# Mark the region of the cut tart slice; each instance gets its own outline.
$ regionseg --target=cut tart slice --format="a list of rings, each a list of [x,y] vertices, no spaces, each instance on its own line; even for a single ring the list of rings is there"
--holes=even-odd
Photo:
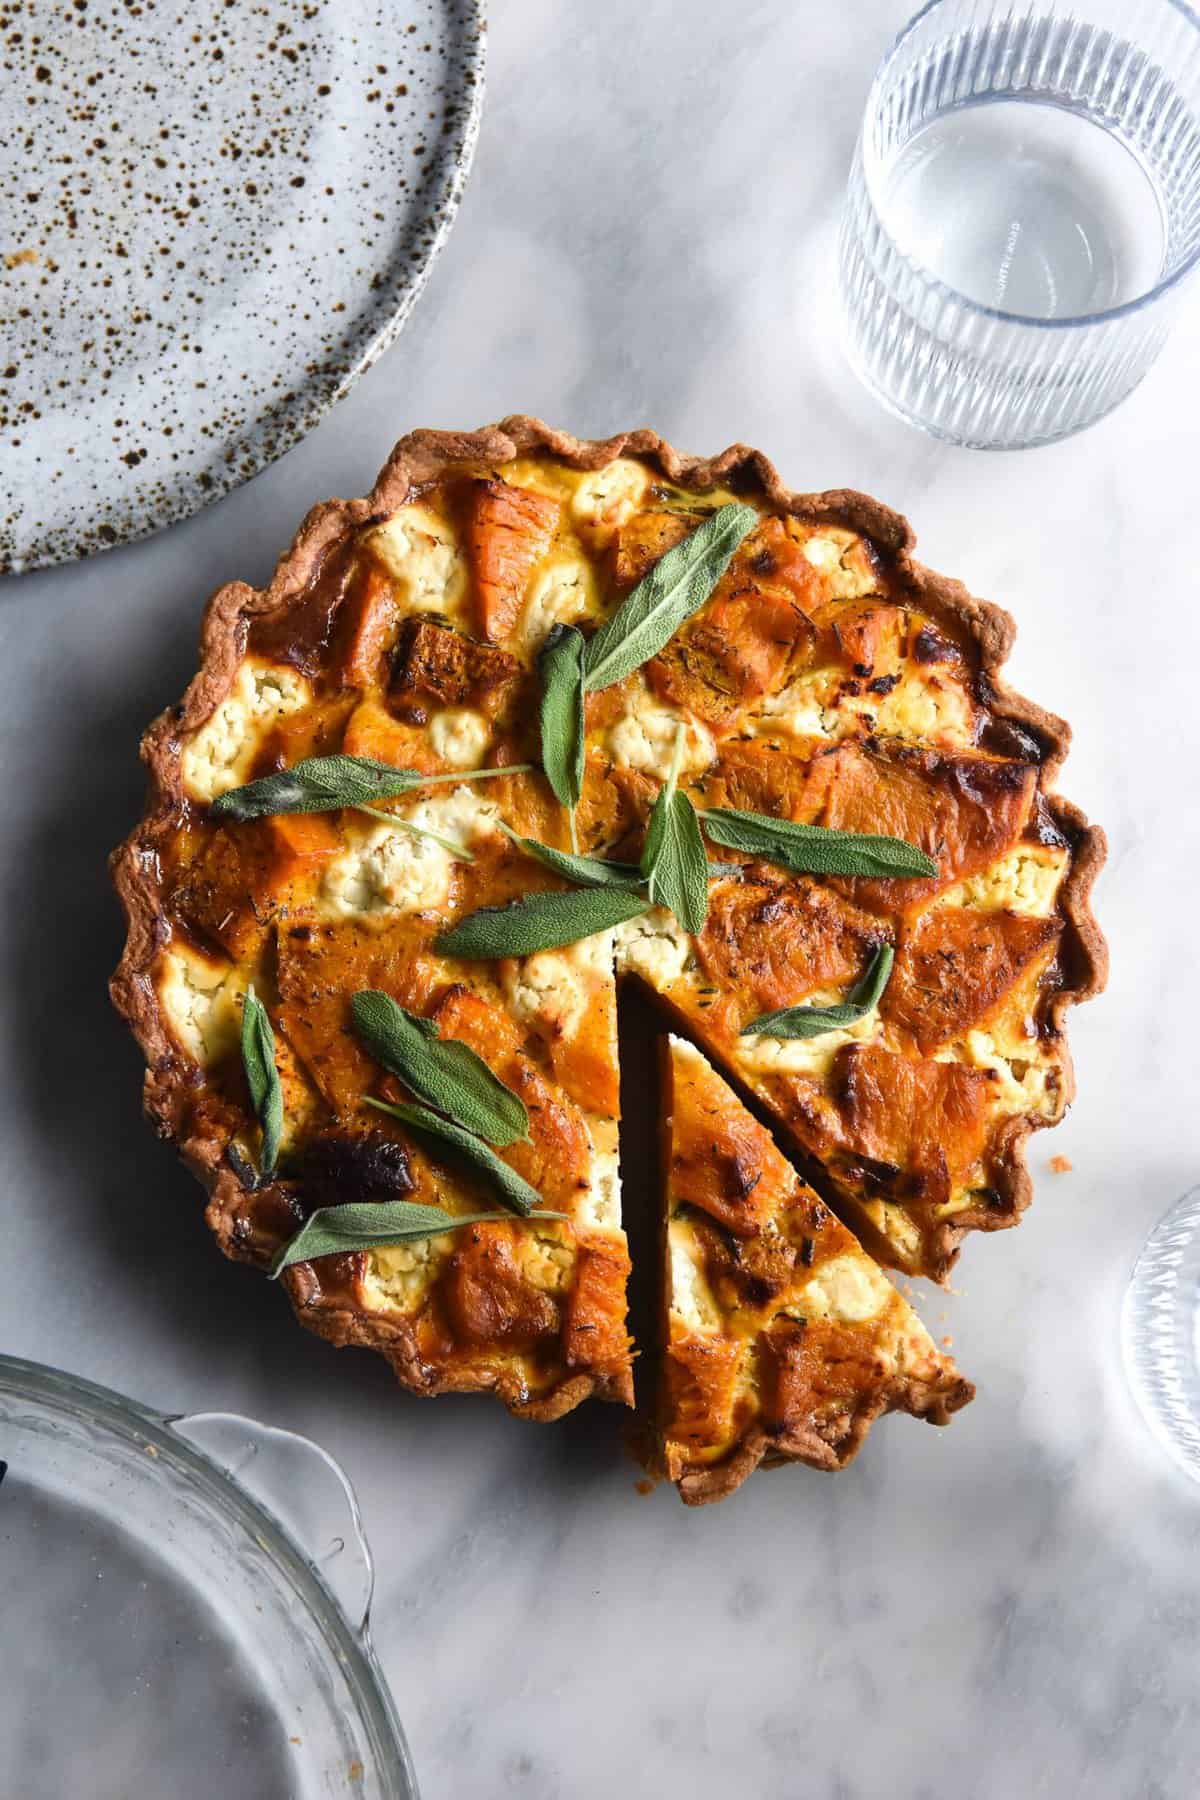
[[[552,1417],[588,1394],[630,1398],[616,1158],[617,1080],[613,973],[639,977],[663,997],[734,1082],[753,1092],[882,1262],[943,1280],[968,1230],[1013,1225],[1029,1197],[1023,1139],[1061,1116],[1072,1090],[1064,1015],[1103,983],[1105,950],[1088,907],[1103,836],[1053,791],[1067,727],[1003,685],[1012,621],[916,562],[906,522],[856,493],[791,494],[762,455],[738,445],[711,460],[684,457],[646,430],[588,443],[520,417],[473,434],[418,432],[400,441],[370,496],[315,508],[265,589],[230,582],[209,601],[196,679],[147,732],[148,809],[113,864],[130,931],[112,991],[145,1052],[147,1109],[207,1186],[209,1223],[227,1255],[268,1270],[314,1214],[349,1204],[496,1213],[489,1221],[292,1261],[281,1277],[301,1321],[332,1340],[377,1347],[414,1391],[485,1389],[528,1416]],[[529,1141],[480,1141],[467,1171],[439,1132],[374,1106],[427,1099],[364,1049],[352,1026],[356,995],[381,991],[427,1033],[471,1051],[527,1107]],[[284,1120],[277,1161],[256,1170],[263,1110],[238,1051],[245,996],[252,985],[266,1010]],[[551,1220],[506,1215],[495,1161],[522,1180]],[[834,1007],[820,1035],[764,1019]],[[542,924],[518,941],[495,924],[510,903]],[[892,979],[868,1008],[853,999],[888,952]]]
[[[940,1426],[973,1397],[974,1389],[857,1241],[792,1169],[769,1136],[692,1044],[671,1036],[665,1046],[664,1188],[664,1340],[657,1415],[659,1466],[689,1505],[722,1499],[759,1466],[794,1461],[832,1472],[847,1465],[878,1415],[898,1409]]]

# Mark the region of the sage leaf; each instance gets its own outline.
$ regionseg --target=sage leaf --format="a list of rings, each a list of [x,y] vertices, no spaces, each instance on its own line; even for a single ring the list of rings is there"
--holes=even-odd
[[[696,933],[703,929],[708,909],[709,865],[695,810],[686,795],[678,791],[677,782],[686,729],[680,725],[668,778],[659,792],[651,812],[640,865],[651,901],[669,908],[686,931]]]
[[[624,678],[660,651],[687,618],[703,606],[724,573],[738,546],[760,520],[756,509],[738,502],[720,507],[680,543],[666,553],[630,593],[620,607],[587,642],[583,662],[585,690],[601,690]]]
[[[703,834],[718,845],[768,859],[793,872],[886,879],[932,876],[937,873],[938,864],[918,848],[897,837],[852,832],[789,821],[735,809],[716,808],[699,814]]]
[[[241,1029],[241,1056],[252,1106],[261,1130],[260,1168],[263,1176],[270,1176],[275,1169],[284,1118],[282,1088],[275,1059],[275,1040],[268,1013],[250,986],[244,1000]]]
[[[740,1036],[759,1035],[782,1039],[810,1039],[856,1023],[873,1011],[881,998],[891,973],[894,957],[893,947],[885,944],[877,948],[863,977],[849,992],[846,1002],[825,1006],[796,1006],[763,1015],[742,1028]]]
[[[421,1098],[488,1142],[502,1147],[529,1138],[529,1114],[520,1097],[499,1080],[469,1045],[453,1038],[441,1039],[433,1022],[413,1015],[380,989],[355,992],[350,1005],[356,1035],[372,1057]]]
[[[583,663],[585,639],[575,627],[558,623],[550,630],[537,660],[541,684],[540,724],[542,763],[550,787],[562,805],[572,811],[579,803],[584,778],[585,750]]]
[[[405,1124],[417,1137],[426,1141],[436,1154],[448,1155],[452,1160],[465,1165],[474,1173],[482,1176],[494,1187],[504,1204],[520,1216],[528,1217],[538,1205],[540,1197],[536,1189],[494,1153],[484,1141],[473,1133],[422,1106],[387,1102],[366,1096],[364,1103]]]
[[[527,854],[564,879],[580,887],[637,890],[643,883],[642,872],[637,865],[606,861],[601,858],[562,852],[537,840],[521,836],[501,822],[501,830]]]
[[[529,771],[531,764],[430,774],[411,769],[398,768],[379,760],[340,754],[305,759],[292,767],[228,790],[213,801],[210,810],[214,817],[242,821],[289,813],[312,813],[366,805],[395,797],[428,784],[469,781]]]
[[[292,1239],[280,1248],[268,1268],[269,1277],[274,1280],[290,1265],[333,1254],[381,1248],[426,1239],[449,1231],[479,1224],[494,1223],[503,1216],[497,1213],[451,1214],[439,1206],[393,1201],[373,1203],[350,1203],[316,1210]],[[566,1216],[556,1212],[538,1211],[530,1217],[559,1219]]]
[[[482,908],[470,914],[435,940],[435,947],[446,954],[474,960],[526,955],[570,944],[648,912],[651,903],[645,895],[607,887],[534,894],[506,906]]]

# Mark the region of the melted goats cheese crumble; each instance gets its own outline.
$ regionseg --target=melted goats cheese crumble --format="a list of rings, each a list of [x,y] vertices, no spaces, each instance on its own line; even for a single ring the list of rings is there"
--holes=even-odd
[[[595,1122],[588,1122],[593,1141],[588,1173],[588,1188],[575,1203],[576,1224],[585,1229],[616,1232],[621,1225],[621,1187],[619,1157],[615,1140],[610,1148],[599,1147]],[[615,1121],[602,1121],[601,1123],[615,1125]]]
[[[656,908],[619,926],[613,934],[618,973],[631,972],[640,975],[652,986],[661,991],[667,989],[685,973],[691,957],[691,943],[688,935],[666,908]]]
[[[240,665],[230,692],[184,746],[181,757],[181,774],[185,792],[193,799],[208,802],[247,779],[250,762],[273,722],[308,705],[314,696],[310,681],[293,669],[250,657]]]
[[[158,1000],[179,1043],[201,1066],[208,1066],[234,1050],[239,1042],[242,1004],[247,984],[244,976],[233,965],[223,964],[184,944],[174,944],[163,953],[157,977]]]
[[[1051,1078],[1057,1067],[1057,1058],[1048,1056],[1035,1037],[1023,1038],[1004,1021],[994,1021],[991,1029],[978,1029],[967,1032],[962,1044],[952,1048],[944,1057],[990,1073],[993,1078],[992,1107],[1002,1115],[1028,1114],[1045,1119],[1057,1118],[1061,1107],[1058,1085]]]
[[[442,612],[455,622],[464,622],[468,585],[467,565],[451,527],[425,506],[415,503],[405,506],[364,536],[363,546],[397,582],[399,604],[403,612]]]
[[[573,519],[586,535],[606,541],[643,505],[650,482],[649,472],[644,466],[630,459],[618,458],[600,469],[585,473],[580,479],[571,500],[570,511]]]
[[[447,903],[456,858],[440,843],[381,821],[369,826],[364,819],[362,830],[355,822],[347,848],[325,867],[317,897],[317,909],[327,916],[383,922],[399,913],[436,909]],[[465,785],[413,805],[402,817],[413,826],[437,833],[469,850],[477,840],[497,832],[498,809]]]
[[[717,1334],[722,1328],[722,1313],[709,1285],[702,1266],[701,1254],[687,1219],[676,1217],[669,1221],[667,1231],[669,1312],[690,1333]]]
[[[751,736],[770,736],[780,729],[797,737],[837,738],[850,729],[850,723],[840,717],[836,706],[844,672],[831,667],[804,672],[776,693],[764,698],[759,707],[745,716],[739,728]]]
[[[912,742],[932,743],[967,748],[974,742],[974,717],[971,702],[960,686],[933,673],[926,675],[907,667],[896,687],[884,695],[869,691],[849,692],[845,670],[829,667],[805,671],[746,715],[738,728],[752,736],[769,737],[781,730],[793,736],[821,738],[832,742],[867,731]]]
[[[430,744],[435,754],[443,761],[458,769],[474,769],[481,767],[492,738],[492,728],[486,717],[475,709],[467,707],[447,707],[433,716],[429,725]]]
[[[514,1016],[523,1023],[540,1022],[568,1039],[577,1034],[598,989],[611,981],[613,933],[601,932],[560,949],[540,951],[521,959],[505,959],[503,979],[506,1000]]]
[[[556,552],[542,562],[531,578],[517,629],[520,645],[529,661],[535,660],[554,624],[575,625],[598,612],[599,598],[594,574],[590,566],[579,558]]]
[[[410,1313],[419,1309],[436,1274],[453,1250],[455,1238],[453,1231],[405,1244],[375,1249],[368,1254],[361,1285],[365,1304],[372,1311]]]
[[[827,594],[834,598],[858,598],[874,592],[877,586],[877,577],[865,544],[859,536],[846,528],[824,525],[804,539],[801,548],[806,560],[821,573]]]
[[[818,1037],[805,1039],[783,1039],[761,1034],[750,1034],[738,1039],[736,1058],[739,1068],[756,1075],[780,1074],[822,1077],[828,1072],[839,1050],[846,1044],[871,1042],[879,1037],[882,1028],[877,1010],[873,1010],[863,1018],[850,1025],[825,1032]],[[846,1003],[846,991],[830,989],[815,991],[804,997],[803,1005],[824,1006]]]
[[[665,781],[669,775],[679,729],[682,723],[685,733],[681,775],[698,772],[711,766],[717,755],[714,739],[706,726],[690,715],[663,704],[654,698],[639,675],[628,692],[624,711],[607,730],[606,747],[614,763]]]
[[[1069,854],[1064,848],[1023,843],[1008,852],[986,869],[945,890],[934,904],[972,908],[984,912],[1006,910],[1034,917],[1047,917],[1053,912],[1060,884],[1068,868]]]
[[[880,696],[869,692],[844,699],[843,706],[849,714],[867,720],[871,728],[883,736],[969,748],[974,742],[974,716],[971,701],[960,684],[933,674],[919,675],[910,668],[890,694]]]
[[[811,1280],[805,1284],[797,1299],[797,1306],[807,1314],[845,1323],[865,1322],[881,1313],[894,1297],[895,1291],[884,1275],[860,1251],[832,1257],[821,1265]]]

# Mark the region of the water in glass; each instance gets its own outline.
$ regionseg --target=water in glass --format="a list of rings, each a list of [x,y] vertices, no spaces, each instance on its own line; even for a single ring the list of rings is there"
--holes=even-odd
[[[1040,319],[1076,316],[1118,306],[1151,289],[1162,271],[1165,243],[1163,204],[1148,171],[1117,136],[1085,117],[1052,104],[1002,98],[967,105],[931,121],[900,149],[880,188],[882,220],[899,246],[945,283],[979,305]]]

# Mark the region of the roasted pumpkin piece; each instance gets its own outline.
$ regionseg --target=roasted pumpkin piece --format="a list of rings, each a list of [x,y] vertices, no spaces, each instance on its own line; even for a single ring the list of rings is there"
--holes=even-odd
[[[907,624],[903,609],[872,598],[846,601],[826,609],[829,629],[838,657],[855,677],[862,679],[886,679],[899,669],[905,651]]]
[[[908,1058],[873,1045],[849,1044],[837,1052],[833,1080],[835,1103],[841,1121],[843,1149],[898,1172],[900,1190],[913,1199],[943,1205],[971,1172],[986,1147],[989,1119],[990,1073],[951,1062]]]
[[[747,704],[782,687],[793,670],[802,665],[817,636],[811,620],[785,591],[771,589],[744,575],[732,583],[723,581],[713,598],[646,667],[646,680],[659,697],[694,713],[716,729],[727,726]]]
[[[281,814],[267,818],[264,822],[278,870],[287,878],[318,868],[338,851],[342,842],[336,815],[322,814]]]
[[[564,1327],[564,1358],[569,1366],[593,1370],[605,1383],[611,1396],[632,1405],[634,1397],[630,1358],[633,1344],[626,1325],[626,1286],[632,1265],[623,1237],[595,1235],[578,1243],[574,1277],[566,1303]]]
[[[881,742],[873,746],[845,744],[811,762],[796,818],[844,830],[892,835],[917,846],[939,863],[938,875],[927,879],[893,880],[855,879],[842,885],[859,904],[882,909],[908,910],[950,884],[989,865],[1019,840],[1029,819],[1037,784],[1036,765]]]
[[[521,607],[530,573],[549,548],[561,512],[558,501],[496,479],[473,483],[468,503],[465,542],[473,575],[480,631],[495,643],[511,631]]]
[[[914,1315],[905,1308],[909,1320],[893,1320],[886,1335],[831,1318],[780,1319],[760,1340],[759,1370],[764,1418],[780,1451],[830,1471],[844,1466],[858,1448],[869,1426],[881,1413],[898,1408],[940,1426],[975,1395],[973,1385],[961,1377],[952,1359],[938,1353]],[[897,1359],[893,1334],[906,1328],[908,1339]]]
[[[586,756],[584,781],[580,804],[576,810],[576,822],[581,850],[611,852],[620,860],[634,838],[639,842],[659,784],[638,770],[613,765],[602,755],[589,751]]]
[[[192,859],[181,867],[169,894],[169,905],[174,915],[205,938],[221,945],[234,959],[254,961],[280,911],[305,902],[320,864],[336,853],[340,841],[335,821],[295,818],[281,831],[282,820],[266,819],[217,830],[199,839]]]
[[[667,552],[686,537],[703,521],[704,513],[685,513],[662,510],[647,510],[636,513],[620,527],[613,543],[612,554],[613,580],[620,590],[632,589]]]
[[[1029,967],[1039,958],[1049,958],[1062,929],[1058,919],[1029,917],[1006,911],[986,913],[941,904],[922,914],[903,934],[890,981],[881,1004],[882,1017],[909,1034],[923,1054],[928,1054],[986,1020],[1010,993]]]
[[[760,864],[748,879],[719,881],[711,890],[707,923],[695,941],[696,955],[707,976],[725,993],[735,993],[741,1005],[743,1024],[766,1012],[797,1004],[817,987],[843,984],[861,975],[872,947],[883,939],[879,922],[828,887],[807,877],[780,879],[768,866]]]
[[[362,688],[386,682],[385,657],[395,640],[400,614],[396,585],[390,575],[377,564],[370,562],[363,565],[350,586],[339,614],[337,629],[341,640],[338,673],[343,686]]]
[[[444,766],[423,726],[399,719],[377,698],[367,697],[357,706],[347,722],[341,747],[344,753],[426,773],[439,772]]]
[[[277,974],[282,1026],[323,1097],[337,1116],[349,1119],[360,1112],[362,1096],[372,1091],[381,1073],[354,1036],[349,1009],[353,993],[379,987],[411,1011],[427,1016],[435,995],[446,986],[446,972],[430,954],[432,931],[405,919],[386,929],[367,929],[355,923],[283,925],[277,933]]]
[[[689,710],[718,729],[728,724],[743,706],[778,689],[809,655],[818,635],[804,604],[820,595],[817,575],[778,518],[767,518],[745,539],[709,600],[647,665],[646,680],[659,697]],[[617,584],[642,578],[657,561],[699,523],[699,518],[651,512],[638,514],[623,528],[617,551]]]
[[[547,1206],[570,1212],[588,1186],[590,1139],[581,1111],[558,1086],[546,1078],[524,1050],[525,1038],[497,997],[493,1000],[463,985],[455,985],[443,996],[432,1015],[442,1036],[461,1040],[482,1057],[496,1075],[522,1099],[529,1113],[529,1142],[509,1145],[498,1153],[541,1194]]]
[[[737,1376],[741,1359],[740,1346],[732,1340],[672,1330],[663,1360],[660,1414],[665,1426],[666,1475],[677,1481],[693,1455],[706,1451],[725,1452],[732,1437]]]
[[[354,695],[343,695],[336,698],[317,702],[296,712],[283,714],[274,722],[255,758],[251,773],[256,777],[287,768],[306,758],[333,753],[342,748],[343,733],[355,706]]]
[[[455,1237],[455,1246],[437,1286],[437,1297],[457,1340],[463,1345],[501,1351],[514,1348],[527,1349],[558,1335],[561,1327],[561,1303],[556,1296],[531,1283],[517,1255],[516,1233],[523,1228],[502,1222],[466,1228]]]
[[[707,807],[725,807],[789,819],[804,820],[823,803],[827,776],[813,772],[830,752],[814,741],[806,756],[790,743],[785,747],[772,739],[743,739],[735,736],[720,741],[718,762],[693,784],[697,802]]]
[[[737,1237],[753,1237],[776,1211],[792,1184],[790,1168],[764,1129],[740,1105],[733,1109],[724,1083],[716,1093],[704,1081],[675,1079],[672,1086],[672,1112],[666,1176],[674,1207],[685,1205],[701,1210]]]
[[[516,657],[495,645],[470,638],[448,627],[427,619],[406,620],[398,638],[392,673],[391,696],[395,709],[414,724],[424,724],[428,709],[445,706],[474,707],[495,721],[510,711],[525,683],[525,674]]]

